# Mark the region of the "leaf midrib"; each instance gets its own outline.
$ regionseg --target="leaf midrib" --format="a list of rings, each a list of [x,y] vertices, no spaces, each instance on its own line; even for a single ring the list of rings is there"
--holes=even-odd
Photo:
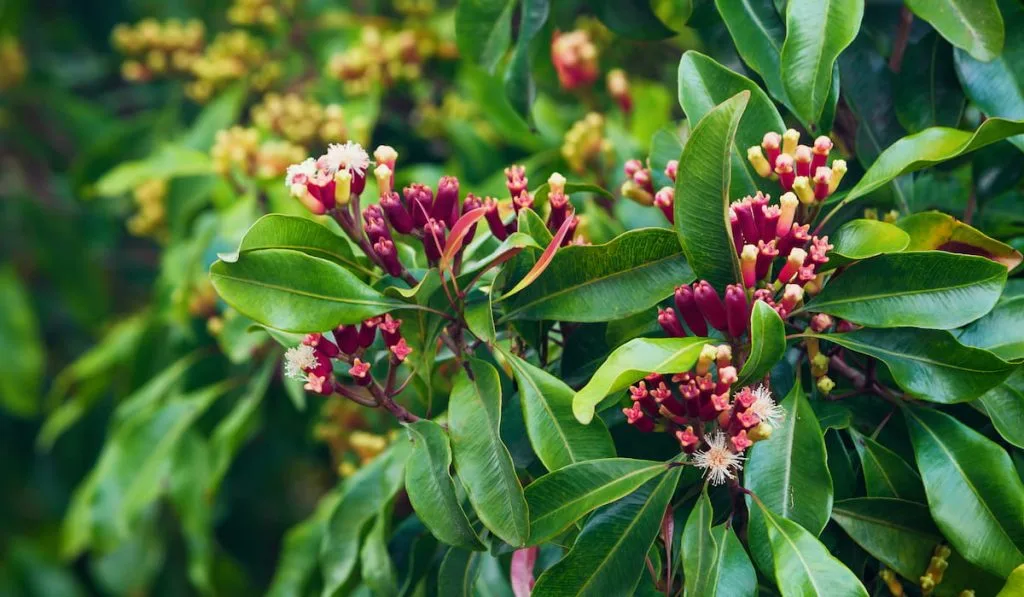
[[[840,298],[829,301],[808,303],[804,309],[820,308],[823,306],[842,305],[848,303],[858,303],[864,301],[880,300],[890,298],[902,297],[928,293],[940,293],[952,291],[957,289],[980,285],[991,282],[1002,277],[1003,273],[999,272],[989,277],[961,284],[934,288],[875,294],[871,295],[862,295],[852,298]]]
[[[550,418],[565,449],[572,463],[579,462],[571,444],[563,429],[560,421],[553,411],[545,398],[544,394],[526,370],[514,357],[507,360],[522,376],[537,395],[544,411]]]
[[[659,464],[632,471],[623,476],[617,477],[609,482],[603,484],[589,492],[569,501],[562,502],[559,507],[533,519],[534,522],[544,521],[551,517],[564,511],[577,504],[586,500],[586,498],[618,483],[649,472],[653,469],[657,469],[665,465]],[[572,524],[571,520],[568,524]]]
[[[948,369],[959,370],[974,373],[990,374],[1001,373],[1001,369],[986,370],[969,368],[941,362],[925,357],[921,357],[907,353],[899,353],[846,338],[842,341],[869,351],[873,350],[891,356],[929,364]],[[831,339],[826,336],[822,337],[826,339]]]
[[[354,304],[374,306],[397,306],[397,304],[389,301],[377,301],[328,296],[284,286],[267,283],[248,278],[242,278],[221,273],[217,273],[211,272],[211,277],[214,277],[246,284],[270,289],[333,303],[348,304]]]

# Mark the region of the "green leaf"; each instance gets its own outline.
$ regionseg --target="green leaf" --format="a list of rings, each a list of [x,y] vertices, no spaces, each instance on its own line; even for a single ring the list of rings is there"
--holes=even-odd
[[[833,249],[829,254],[830,260],[826,267],[833,268],[850,262],[888,253],[897,253],[906,249],[910,242],[910,237],[897,226],[879,220],[857,219],[846,222],[832,236]]]
[[[905,328],[881,329],[865,328],[844,334],[809,335],[835,343],[850,350],[876,358],[884,363],[899,386],[914,397],[933,402],[948,404],[972,400],[999,384],[1008,377],[1014,367],[987,351],[961,345],[948,331]]]
[[[838,597],[867,597],[868,593],[855,575],[830,553],[828,549],[799,524],[777,515],[759,502],[759,511],[767,529],[767,535],[774,564],[774,577],[782,596],[828,595]]]
[[[387,541],[390,530],[389,517],[391,504],[390,500],[381,505],[381,510],[364,540],[360,549],[360,567],[362,581],[377,595],[394,595],[398,594],[397,577],[397,571],[387,549]]]
[[[675,33],[661,22],[652,9],[650,0],[596,0],[592,8],[599,19],[606,27],[616,34],[626,38],[648,41],[662,39],[675,35]]]
[[[314,513],[308,518],[288,530],[284,537],[274,574],[267,592],[267,597],[294,597],[301,595],[317,570],[318,556],[329,516],[337,506],[339,495],[334,491],[321,498]]]
[[[390,501],[402,487],[405,467],[411,447],[409,442],[397,442],[345,481],[343,492],[327,523],[320,549],[320,565],[323,576],[323,597],[330,597],[348,582],[355,569],[360,552],[361,540],[364,531],[372,520],[379,514],[381,504]]]
[[[981,124],[974,133],[945,127],[932,127],[915,134],[900,139],[884,150],[842,202],[844,204],[866,195],[903,174],[916,171],[979,149],[993,143],[1024,132],[1024,121],[1007,120],[1000,118],[990,118]]]
[[[839,55],[855,38],[859,29],[864,9],[864,0],[790,0],[786,7],[786,35],[781,52],[780,61],[783,84],[797,115],[805,122],[817,122],[825,108],[832,84],[834,64]]]
[[[686,521],[681,540],[682,561],[685,584],[685,594],[690,595],[706,595],[711,596],[716,594],[716,584],[718,579],[716,567],[718,546],[711,533],[714,511],[705,486]]]
[[[1024,358],[1024,296],[1017,296],[999,303],[986,315],[970,324],[961,330],[957,338],[960,343],[970,346],[987,349],[1006,361],[1018,361]]]
[[[503,357],[511,367],[518,383],[521,406],[528,436],[536,454],[547,469],[553,471],[574,463],[615,456],[615,447],[603,421],[598,421],[585,426],[572,415],[572,403],[575,392],[557,377],[507,352],[502,352]]]
[[[290,332],[313,332],[329,330],[340,324],[354,324],[396,308],[409,305],[385,297],[368,286],[347,270],[336,263],[291,250],[279,249],[266,249],[241,255],[235,263],[216,261],[210,269],[211,282],[222,298],[241,313],[266,326]]]
[[[536,36],[544,28],[550,9],[549,0],[523,0],[520,11],[520,21],[516,43],[510,63],[505,73],[504,80],[506,93],[515,109],[522,115],[527,115],[536,98],[535,84],[530,69],[530,46]]]
[[[912,583],[917,585],[922,574],[927,568],[937,546],[945,542],[924,504],[893,498],[870,497],[836,501],[831,518],[863,549]],[[957,597],[963,590],[974,589],[979,595],[990,594],[999,585],[1000,580],[978,569],[954,552],[946,559],[949,565],[935,591],[937,597]]]
[[[986,60],[980,60],[961,49],[956,49],[954,55],[956,70],[967,96],[988,116],[1019,120],[1024,119],[1024,29],[1024,8],[1017,2],[1011,0],[998,2],[1005,25],[1005,42],[1002,54]],[[1018,135],[1009,140],[1024,151],[1024,136]],[[984,0],[979,6],[989,4],[992,0]]]
[[[473,550],[484,549],[457,497],[455,484],[450,472],[452,457],[448,436],[438,424],[425,419],[406,425],[413,445],[405,475],[405,486],[411,503],[420,519],[436,538],[448,544]]]
[[[239,255],[253,251],[269,249],[287,249],[301,252],[311,256],[329,260],[361,274],[372,275],[372,270],[367,267],[364,257],[356,257],[350,244],[344,239],[322,225],[307,218],[277,214],[269,214],[262,217],[251,226],[242,239],[236,254],[219,256],[222,261],[232,263],[238,260]]]
[[[743,91],[709,111],[696,125],[679,161],[676,186],[675,215],[675,228],[688,261],[698,278],[705,279],[720,291],[727,285],[740,279],[738,258],[733,241],[727,213],[731,197],[731,154],[739,123],[751,95],[749,91]]]
[[[212,161],[208,153],[179,145],[168,144],[161,147],[149,157],[139,161],[123,162],[101,177],[95,184],[94,193],[101,196],[117,196],[131,191],[142,183],[152,179],[169,179],[178,177],[193,176],[213,173]]]
[[[22,416],[30,416],[38,411],[44,363],[43,341],[37,318],[33,310],[27,289],[22,285],[12,265],[0,266],[0,346],[6,356],[0,363],[0,403],[6,411]]]
[[[966,99],[957,79],[952,57],[952,47],[933,32],[916,42],[908,44],[902,64],[907,65],[894,80],[894,96],[897,119],[909,132],[917,132],[932,126],[956,127],[961,119]]]
[[[691,123],[696,123],[717,106],[740,92],[746,91],[750,92],[749,101],[742,115],[731,146],[731,156],[732,170],[730,195],[752,194],[767,181],[761,180],[747,160],[747,149],[752,146],[759,146],[765,133],[769,131],[783,131],[786,127],[774,105],[765,93],[752,81],[719,64],[712,59],[695,51],[687,51],[680,61],[678,73],[678,90],[679,102]]]
[[[788,104],[788,96],[783,85],[780,63],[780,58],[786,30],[783,22],[772,0],[751,0],[740,2],[729,0],[715,0],[716,6],[736,46],[737,51],[747,65],[763,79],[770,93],[781,102]],[[780,133],[785,127],[771,129]]]
[[[809,311],[827,313],[862,325],[887,328],[906,326],[934,329],[952,329],[973,321],[991,310],[1001,294],[1006,274],[1005,267],[984,258],[933,251],[921,251],[880,255],[848,266],[841,274],[832,277],[821,292],[802,308]]]
[[[511,18],[516,5],[516,0],[459,0],[456,8],[455,21],[456,43],[460,56],[482,66],[492,73],[511,43]]]
[[[481,521],[497,536],[513,546],[523,546],[529,537],[529,514],[510,454],[499,435],[501,411],[501,388],[498,372],[486,362],[473,359],[469,363],[473,373],[473,380],[462,370],[455,378],[449,401],[449,427],[456,470]]]
[[[926,501],[923,485],[917,471],[898,455],[870,438],[851,428],[850,433],[861,461],[866,490],[869,497],[894,498],[921,503]]]
[[[452,547],[445,554],[440,566],[438,577],[438,595],[457,597],[471,597],[475,595],[473,588],[479,573],[480,553],[456,547]]]
[[[950,416],[932,409],[906,408],[904,412],[916,457],[927,495],[929,508],[936,523],[957,551],[969,561],[997,575],[1005,577],[1024,560],[1024,487],[1008,455],[1001,447]]]
[[[1022,262],[1021,252],[1012,247],[988,236],[975,228],[964,223],[949,215],[938,212],[924,212],[902,218],[895,223],[910,236],[910,243],[906,249],[913,251],[930,250],[940,250],[986,257],[1004,265],[1010,272]]]
[[[816,537],[827,523],[833,500],[833,491],[823,434],[813,410],[798,382],[780,404],[785,412],[785,420],[773,431],[769,440],[755,443],[749,450],[744,472],[744,486],[754,493],[769,510],[804,527]],[[754,527],[765,528],[752,520],[751,535],[759,534]]]
[[[995,0],[907,0],[905,5],[919,17],[928,22],[952,44],[965,50],[978,60],[989,61],[1002,53],[1004,41],[1004,23]]]
[[[650,228],[629,231],[602,245],[570,246],[559,249],[550,264],[536,280],[508,301],[505,319],[549,320],[583,322],[601,322],[628,316],[651,308],[672,294],[675,286],[693,280],[693,273],[681,251],[675,235],[667,229]]]
[[[530,514],[530,545],[544,543],[556,537],[589,512],[596,508],[617,500],[631,493],[647,481],[666,471],[666,464],[661,462],[620,458],[610,458],[582,462],[564,467],[541,477],[526,487],[525,494]]]
[[[248,89],[244,83],[238,83],[218,93],[216,97],[204,107],[181,140],[186,147],[202,151],[208,151],[214,143],[216,135],[219,131],[229,128],[238,122],[248,94]]]
[[[745,597],[751,597],[757,593],[757,579],[755,570],[743,545],[737,536],[734,528],[727,522],[711,528],[710,533],[717,546],[715,573],[715,594],[724,597],[740,596]]]
[[[543,148],[543,144],[527,122],[516,110],[506,96],[500,79],[489,72],[477,67],[464,68],[464,78],[472,99],[476,100],[477,104],[486,117],[488,123],[493,126],[506,142],[531,151],[538,151]],[[516,1],[510,0],[507,5],[510,9],[515,7]],[[469,122],[455,121],[453,124],[469,126]],[[487,3],[495,0],[482,0]],[[503,26],[508,27],[507,23]]]
[[[1024,564],[1014,569],[1008,578],[1006,584],[995,597],[1013,597],[1017,595],[1024,594]]]
[[[656,538],[666,509],[675,490],[682,467],[675,467],[664,474],[650,480],[631,494],[596,511],[588,520],[573,546],[566,556],[542,574],[534,587],[533,594],[539,596],[560,596],[567,595],[584,596],[631,595],[644,572],[645,557]]]
[[[778,361],[782,359],[786,349],[785,330],[785,325],[778,313],[764,302],[759,301],[754,303],[751,313],[750,335],[751,341],[751,351],[741,369],[736,385],[743,386],[751,383],[765,376]]]
[[[1018,366],[1008,378],[981,396],[979,401],[985,412],[991,419],[994,427],[1005,440],[1018,447],[1024,449],[1024,367]]]
[[[689,370],[696,362],[700,352],[707,339],[687,337],[658,339],[639,338],[629,341],[612,352],[584,387],[578,391],[573,401],[573,413],[580,422],[587,424],[592,420],[597,406],[606,395],[622,390],[651,373],[672,373]]]

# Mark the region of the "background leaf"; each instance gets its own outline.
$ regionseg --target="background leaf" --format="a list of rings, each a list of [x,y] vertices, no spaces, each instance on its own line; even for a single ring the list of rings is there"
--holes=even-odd
[[[493,73],[496,66],[507,50],[511,42],[511,18],[516,5],[516,0],[459,0],[456,11],[455,22],[456,42],[461,55],[482,66],[489,72]]]
[[[1003,264],[1010,272],[1022,262],[1021,252],[1012,247],[989,237],[978,230],[946,214],[938,212],[925,212],[911,215],[897,221],[896,225],[908,233],[911,242],[906,249],[914,251],[933,250],[943,250],[952,252],[983,256]]]
[[[907,0],[906,4],[916,15],[929,23],[954,45],[965,50],[978,60],[990,61],[1002,52],[1004,39],[1004,24],[998,7],[995,0]]]
[[[903,60],[907,68],[901,70],[898,76],[894,78],[894,94],[896,114],[901,124],[911,133],[935,126],[957,127],[963,112],[966,99],[960,87],[952,58],[953,48],[933,31],[916,42],[908,44]],[[945,0],[953,3],[958,0]]]
[[[924,504],[926,500],[923,486],[918,472],[897,454],[874,440],[851,429],[850,431],[856,449],[861,461],[866,490],[868,497],[893,498]]]

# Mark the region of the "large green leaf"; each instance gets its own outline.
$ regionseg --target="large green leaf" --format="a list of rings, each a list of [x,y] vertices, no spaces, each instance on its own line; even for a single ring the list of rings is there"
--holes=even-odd
[[[993,425],[1002,437],[1015,446],[1024,449],[1024,366],[1018,366],[1008,378],[981,396],[979,402],[992,421]]]
[[[38,322],[30,301],[28,291],[20,282],[12,266],[6,265],[0,268],[0,347],[4,348],[5,357],[0,365],[0,406],[13,413],[25,416],[32,415],[37,411],[44,363],[43,344]]]
[[[378,514],[382,503],[390,501],[401,488],[404,480],[404,471],[410,450],[410,443],[402,441],[395,444],[345,481],[343,493],[332,513],[323,536],[320,554],[320,564],[323,576],[323,597],[335,595],[349,580],[357,565],[363,533]]]
[[[999,4],[1005,26],[1005,43],[1002,54],[986,60],[979,60],[963,50],[956,48],[954,55],[956,70],[967,96],[988,116],[1020,120],[1024,118],[1024,26],[1024,7],[1014,0],[1001,0]],[[1024,150],[1024,136],[1019,135],[1009,139],[1019,148]],[[988,4],[991,0],[983,0],[978,6]]]
[[[601,458],[611,458],[615,456],[615,447],[603,421],[598,420],[588,425],[581,424],[572,414],[572,403],[575,392],[557,377],[509,353],[502,353],[511,367],[518,383],[523,416],[528,436],[536,454],[547,469],[553,471],[571,464]]]
[[[933,522],[926,506],[921,503],[892,498],[869,497],[838,501],[834,506],[832,518],[863,549],[912,583],[916,584],[929,563],[936,547],[945,541]],[[999,586],[999,579],[976,568],[954,552],[947,560],[949,565],[944,574],[942,583],[936,587],[935,595],[939,597],[957,597],[963,590],[973,589],[978,595],[989,594]]]
[[[813,312],[824,312],[862,325],[887,328],[906,326],[935,329],[952,329],[973,321],[991,310],[1001,294],[1006,278],[1006,268],[987,259],[938,251],[921,251],[879,255],[850,265],[842,273],[831,278],[820,293],[803,308]]]
[[[666,38],[675,34],[656,15],[649,0],[594,0],[593,5],[593,10],[603,24],[616,34],[623,37],[648,41]]]
[[[776,514],[762,504],[758,504],[758,509],[767,531],[767,539],[771,550],[775,580],[782,597],[818,595],[828,595],[836,597],[867,597],[868,593],[855,575],[830,553],[828,549],[803,527],[796,523]]]
[[[428,420],[420,420],[406,426],[413,444],[405,476],[405,486],[410,502],[421,520],[435,537],[447,544],[474,550],[484,548],[460,503],[453,478],[450,473],[452,454],[447,434],[438,424]]]
[[[903,174],[916,171],[970,152],[1015,135],[1024,133],[1024,121],[1007,120],[1000,118],[989,118],[974,132],[942,127],[932,127],[898,140],[886,149],[882,153],[843,200],[842,205],[868,194]]]
[[[952,57],[952,47],[935,33],[932,32],[914,43],[908,44],[903,62],[906,66],[894,80],[894,97],[897,117],[908,131],[917,132],[932,126],[957,127],[962,115],[966,99],[958,81]]]
[[[851,429],[850,432],[861,461],[867,495],[871,497],[888,498],[896,498],[925,504],[925,494],[921,479],[916,470],[894,452],[870,438]]]
[[[509,47],[511,40],[511,18],[517,2],[513,0],[459,0],[455,16],[455,34],[460,56],[482,66],[492,73]]]
[[[471,597],[475,595],[473,588],[479,575],[480,553],[456,547],[452,547],[445,554],[441,562],[438,574],[438,594],[447,597]]]
[[[379,505],[380,510],[360,548],[360,563],[361,581],[377,595],[394,595],[398,593],[397,580],[397,571],[388,551],[387,540],[390,529],[390,523],[388,519],[390,515],[391,500]]]
[[[714,573],[716,577],[713,585],[715,590],[714,595],[719,595],[723,597],[751,597],[757,593],[757,580],[756,573],[748,555],[733,526],[728,522],[711,528],[710,532],[717,549]]]
[[[577,419],[585,424],[592,420],[597,406],[605,396],[625,388],[651,373],[674,373],[688,370],[695,364],[706,339],[689,337],[657,339],[641,338],[634,339],[621,346],[611,353],[585,386],[579,390],[573,400],[573,412]]]
[[[534,587],[533,594],[539,596],[599,596],[632,594],[644,571],[645,558],[659,531],[664,514],[678,482],[682,467],[675,467],[664,474],[650,480],[631,494],[598,510],[588,520],[573,546],[565,557],[542,574]]]
[[[544,27],[550,10],[549,0],[525,0],[520,7],[520,21],[515,48],[504,78],[506,94],[517,111],[522,115],[528,114],[536,96],[535,84],[530,68],[531,43]]]
[[[622,318],[651,308],[672,294],[676,285],[692,281],[694,277],[674,234],[667,229],[650,228],[630,231],[603,245],[570,246],[557,250],[550,264],[536,280],[506,302],[506,319],[516,319],[599,322]]]
[[[541,477],[526,487],[525,494],[530,513],[530,545],[545,543],[567,529],[575,522],[594,509],[624,497],[652,478],[666,471],[666,464],[661,462],[620,458],[608,458],[577,463],[562,468]]]
[[[334,262],[353,271],[369,275],[373,273],[367,266],[364,258],[355,256],[351,245],[344,239],[318,223],[307,218],[277,214],[268,214],[256,221],[243,236],[237,254],[221,255],[221,260],[228,262],[237,261],[239,255],[251,251],[270,249],[290,249]]]
[[[918,466],[924,482],[929,508],[936,523],[957,551],[973,563],[1003,578],[1024,561],[1024,486],[1005,450],[993,442],[950,416],[932,409],[906,408],[905,413]]]
[[[834,65],[839,55],[855,38],[859,29],[864,9],[864,0],[790,0],[786,7],[786,35],[781,51],[780,60],[783,84],[797,115],[805,122],[816,122],[824,111],[832,83]]]
[[[947,404],[972,400],[1005,380],[1014,368],[990,352],[962,345],[947,331],[904,328],[882,329],[865,328],[844,334],[810,335],[836,343],[853,351],[876,358],[886,365],[898,385],[910,394],[920,399]]]
[[[752,194],[759,188],[761,180],[746,158],[748,147],[760,145],[766,131],[784,131],[785,125],[774,105],[765,93],[752,81],[721,65],[705,55],[692,50],[685,53],[680,62],[678,72],[678,90],[679,102],[690,122],[697,122],[717,106],[742,91],[750,91],[749,101],[739,123],[732,146],[731,158],[732,164],[730,195]]]
[[[385,297],[361,281],[353,274],[336,263],[293,250],[279,249],[268,249],[241,254],[236,262],[216,261],[211,268],[211,281],[222,298],[244,315],[266,326],[290,332],[313,332],[329,330],[340,324],[353,324],[407,304]]]
[[[675,228],[690,265],[699,278],[707,280],[721,292],[727,284],[739,281],[739,263],[732,237],[727,212],[731,197],[731,160],[732,150],[739,123],[751,95],[749,91],[743,91],[711,110],[696,124],[680,158],[677,175],[674,214]]]
[[[1005,360],[1014,361],[1024,359],[1024,296],[1017,296],[999,303],[986,315],[963,328],[957,336],[958,341],[963,344],[989,350]]]
[[[983,256],[1002,264],[1011,271],[1021,263],[1022,255],[1019,251],[1008,245],[992,238],[973,227],[964,223],[949,215],[936,211],[913,214],[897,221],[896,225],[909,235],[910,241],[907,249],[912,251],[941,250],[957,253]]]
[[[952,44],[965,50],[978,60],[989,61],[1001,54],[1004,42],[1004,23],[995,0],[906,0],[906,5],[919,17],[928,22]]]
[[[750,334],[751,342],[751,350],[740,371],[737,385],[741,386],[746,385],[761,378],[768,373],[775,364],[783,357],[786,348],[785,333],[785,325],[778,313],[762,300],[755,303],[751,312]]]
[[[681,541],[682,559],[686,595],[715,595],[715,585],[718,578],[716,573],[717,555],[717,544],[711,533],[714,511],[705,486],[694,507],[687,518]]]
[[[449,401],[449,425],[456,470],[481,521],[497,536],[511,545],[520,546],[525,544],[529,535],[529,515],[522,488],[516,476],[513,461],[499,434],[501,411],[501,386],[497,370],[488,363],[474,359],[469,362],[474,375],[472,380],[465,371],[460,371],[455,379]]]
[[[829,253],[830,260],[826,266],[832,268],[853,261],[864,259],[886,253],[895,253],[905,250],[911,241],[908,234],[893,224],[877,220],[857,219],[846,222],[833,234],[831,241],[835,248]]]

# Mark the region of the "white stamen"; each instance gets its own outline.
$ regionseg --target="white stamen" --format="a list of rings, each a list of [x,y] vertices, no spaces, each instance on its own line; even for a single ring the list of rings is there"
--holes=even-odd
[[[729,479],[735,479],[735,471],[742,469],[742,462],[744,458],[726,448],[726,437],[720,430],[707,437],[708,449],[694,453],[692,461],[694,465],[704,469],[707,477],[713,485],[719,485]]]
[[[313,347],[303,344],[287,350],[284,356],[285,362],[285,375],[291,378],[306,381],[307,377],[304,369],[312,369],[319,365]]]
[[[323,156],[326,165],[332,174],[342,169],[349,169],[353,174],[360,175],[364,175],[370,164],[370,159],[368,153],[357,143],[349,141],[344,144],[329,144],[327,153]]]
[[[309,179],[315,175],[317,169],[315,161],[311,158],[308,158],[300,163],[291,165],[287,168],[285,180],[286,186],[290,188],[297,184],[304,185]]]
[[[785,420],[786,414],[785,410],[773,400],[769,389],[761,384],[753,393],[756,398],[749,410],[757,414],[760,419],[773,427],[778,427]]]

